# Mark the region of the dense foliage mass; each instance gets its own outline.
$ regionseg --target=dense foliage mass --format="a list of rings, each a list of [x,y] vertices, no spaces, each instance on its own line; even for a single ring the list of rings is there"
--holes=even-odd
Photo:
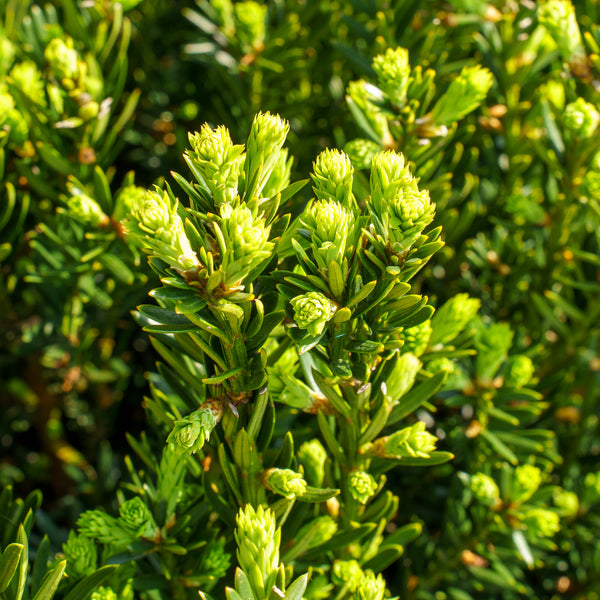
[[[434,0],[268,0],[121,0],[0,0],[0,400],[0,600],[276,600],[379,600],[600,599],[600,422],[600,6],[596,0]]]

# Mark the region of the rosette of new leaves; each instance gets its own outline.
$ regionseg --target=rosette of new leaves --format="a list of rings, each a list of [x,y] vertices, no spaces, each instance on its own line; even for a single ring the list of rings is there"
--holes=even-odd
[[[512,488],[510,496],[511,501],[516,504],[521,504],[529,500],[539,487],[542,481],[542,473],[539,468],[528,464],[520,465],[515,468],[512,484]]]
[[[594,105],[586,101],[580,97],[574,102],[567,104],[564,113],[564,126],[571,131],[577,136],[583,139],[591,138],[596,131],[600,120],[600,114],[596,109]]]
[[[177,211],[178,202],[166,191],[147,191],[143,194],[132,199],[130,211],[124,223],[127,234],[134,238],[142,248],[159,257],[180,272],[190,270],[197,269],[200,265],[197,255],[192,249],[184,228],[183,222]]]
[[[378,486],[372,475],[364,471],[352,471],[349,476],[348,483],[348,488],[353,498],[361,504],[366,504],[369,499],[375,494]]]
[[[73,192],[77,192],[67,198],[67,208],[70,215],[80,222],[87,225],[96,226],[104,225],[109,221],[109,217],[104,213],[97,202],[86,194],[77,190],[70,190]]]
[[[375,236],[371,234],[370,239],[380,247],[380,251],[387,253],[389,248],[393,253],[399,254],[407,250],[433,218],[436,207],[431,203],[428,190],[419,190],[416,180],[412,177],[403,155],[393,151],[379,152],[373,159],[370,178],[371,194],[368,204]]]
[[[275,493],[284,496],[288,501],[304,494],[306,490],[307,484],[303,477],[298,473],[290,469],[271,468],[265,472],[264,479],[266,486]]]
[[[328,321],[332,320],[335,310],[335,304],[328,298],[320,292],[306,292],[308,293],[292,298],[290,303],[294,311],[294,320],[297,326],[301,329],[306,329],[310,335],[317,336],[322,333]]]
[[[83,535],[78,535],[75,531],[70,531],[67,542],[62,547],[64,553],[67,560],[67,574],[76,579],[84,577],[91,574],[96,570],[97,562],[97,552],[95,544],[93,540]]]
[[[175,422],[174,426],[167,439],[167,443],[171,446],[176,453],[181,455],[185,454],[194,453],[202,448],[204,444],[209,438],[212,431],[219,421],[222,415],[222,407],[219,403],[214,403],[209,406],[204,407]]]
[[[470,489],[477,500],[483,504],[489,506],[494,506],[498,501],[500,497],[500,494],[498,486],[494,480],[489,476],[480,472],[473,475],[470,480]]]
[[[129,531],[134,537],[142,537],[149,538],[153,537],[156,531],[156,524],[152,515],[148,508],[141,498],[136,496],[122,504],[119,509],[120,515],[119,521],[125,530]]]
[[[448,126],[461,119],[478,107],[485,98],[493,82],[493,75],[488,69],[478,66],[464,67],[459,75],[452,80],[446,91],[437,101],[430,114],[431,121],[437,126]]]
[[[404,48],[399,47],[395,49],[389,48],[382,54],[378,55],[373,59],[372,66],[377,75],[380,86],[394,104],[402,107],[406,101],[408,87],[410,79],[410,68],[408,50]]]
[[[201,175],[203,182],[210,191],[214,202],[213,210],[227,202],[233,202],[238,195],[238,182],[244,159],[244,145],[234,145],[231,139],[229,131],[226,127],[220,126],[213,130],[208,124],[204,124],[199,132],[189,136],[189,141],[194,151],[186,151],[186,159],[196,167],[196,172]]]
[[[61,82],[66,83],[64,80],[71,80],[75,79],[79,76],[80,66],[80,61],[79,56],[73,45],[73,40],[68,36],[53,38],[45,49],[44,56],[54,77]]]
[[[214,227],[219,245],[224,286],[231,289],[239,286],[246,277],[271,258],[274,243],[269,241],[270,227],[266,226],[264,220],[256,217],[246,205],[241,205],[234,208],[228,205],[221,208],[222,217]]]
[[[369,453],[385,458],[429,458],[431,452],[435,451],[437,440],[436,436],[426,431],[425,422],[419,421],[417,423],[402,429],[390,435],[379,439],[374,442],[369,450]]]
[[[560,529],[560,522],[559,515],[554,511],[542,508],[532,508],[523,515],[523,522],[529,535],[534,538],[545,537],[553,537]]]
[[[376,576],[371,570],[367,570],[362,573],[360,579],[358,579],[354,593],[350,596],[350,600],[383,600],[386,588],[385,581],[381,573]]]
[[[313,189],[317,198],[323,200],[334,199],[348,207],[353,200],[352,189],[354,169],[348,155],[336,149],[328,149],[319,154],[313,165],[313,173],[311,174],[314,184]]]

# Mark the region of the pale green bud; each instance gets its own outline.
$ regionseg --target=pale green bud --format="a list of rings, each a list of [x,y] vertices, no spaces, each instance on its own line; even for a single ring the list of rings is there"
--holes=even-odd
[[[41,74],[36,64],[33,61],[27,60],[22,62],[15,64],[10,73],[10,77],[13,83],[22,93],[35,102],[45,107],[46,103],[44,89],[44,85]]]
[[[436,373],[440,371],[443,371],[451,375],[455,370],[455,366],[454,362],[450,359],[446,357],[440,357],[427,362],[427,370],[432,373]]]
[[[347,585],[350,592],[354,592],[356,589],[363,573],[357,560],[351,559],[353,560],[337,560],[333,562],[332,577],[332,582],[341,587]]]
[[[244,158],[244,147],[240,145],[234,145],[231,139],[229,131],[226,127],[220,126],[213,130],[208,124],[204,124],[201,128],[200,132],[190,135],[189,139],[195,154],[191,155],[193,162],[201,174],[206,184],[213,194],[215,205],[218,206],[225,202],[231,202],[238,196],[238,181]]]
[[[576,493],[559,488],[553,493],[553,498],[555,505],[559,508],[562,515],[569,517],[573,517],[577,515],[579,511],[579,500]]]
[[[262,191],[262,195],[266,198],[271,198],[286,188],[290,182],[291,168],[293,161],[292,157],[288,159],[288,152],[285,148],[279,151],[278,157],[274,164],[270,175]]]
[[[553,537],[560,529],[560,520],[558,514],[550,510],[539,508],[534,508],[526,512],[522,521],[528,530],[526,531],[534,537]]]
[[[241,47],[247,52],[254,50],[261,50],[264,43],[266,32],[266,23],[267,5],[250,0],[234,3],[234,17],[236,28],[236,34]]]
[[[294,311],[294,320],[297,326],[301,329],[307,329],[310,335],[315,336],[320,335],[323,331],[327,322],[332,319],[335,311],[335,305],[325,296],[319,292],[310,292],[293,298],[290,303]]]
[[[301,540],[307,533],[315,531],[314,532],[307,547],[312,548],[329,541],[338,530],[338,526],[335,520],[328,515],[318,517],[301,528],[296,536],[296,540]]]
[[[313,242],[318,248],[326,242],[336,243],[341,235],[346,237],[347,233],[353,229],[355,218],[353,214],[339,202],[331,199],[332,200],[321,200],[313,202],[308,210],[301,217],[302,222],[311,232]]]
[[[520,465],[515,468],[512,489],[511,500],[516,503],[523,503],[530,499],[533,494],[537,491],[542,481],[542,473],[539,468],[528,464]]]
[[[370,570],[368,570],[363,573],[358,581],[355,591],[350,597],[350,600],[383,600],[385,593],[385,580],[380,572],[377,576]]]
[[[79,194],[68,197],[67,204],[69,214],[82,223],[94,226],[100,226],[106,224],[108,217],[102,210],[97,202],[85,194]]]
[[[377,75],[380,86],[394,104],[401,106],[405,104],[410,77],[410,68],[408,50],[404,48],[399,47],[395,49],[388,48],[384,54],[377,55],[373,60],[372,66]]]
[[[130,185],[119,190],[116,200],[116,206],[114,210],[113,217],[116,221],[121,221],[126,215],[130,213],[137,204],[143,202],[146,194],[146,190],[140,186]]]
[[[535,372],[535,367],[532,360],[528,356],[522,355],[516,355],[509,358],[504,377],[505,384],[516,388],[520,388],[530,383]]]
[[[194,453],[202,448],[205,442],[210,438],[210,434],[217,424],[222,416],[222,406],[218,403],[207,403],[205,407],[199,409],[187,416],[176,421],[172,430],[167,438],[167,442],[178,455]]]
[[[131,535],[123,530],[118,520],[104,512],[100,510],[88,510],[81,514],[77,522],[78,529],[81,534],[104,544],[119,543],[125,544],[131,541]]]
[[[600,121],[600,115],[594,106],[580,97],[574,102],[567,104],[564,113],[564,121],[565,127],[582,139],[586,139],[593,136],[597,128]]]
[[[44,52],[44,56],[57,80],[70,79],[75,79],[79,71],[79,56],[77,52],[73,47],[73,40],[67,36],[60,38],[55,38],[50,41]]]
[[[452,80],[445,93],[439,98],[431,112],[431,121],[437,126],[450,125],[461,119],[474,110],[482,103],[493,83],[493,77],[490,70],[478,66],[464,67],[459,75]]]
[[[585,56],[585,51],[581,34],[578,24],[574,7],[570,0],[550,0],[538,3],[537,12],[538,22],[546,28],[556,43],[563,59],[570,62]]]
[[[365,504],[375,493],[378,487],[377,483],[371,474],[363,471],[352,471],[349,476],[348,485],[351,495],[361,504]]]
[[[416,182],[405,188],[395,197],[393,202],[390,206],[390,224],[392,228],[397,228],[403,231],[407,231],[416,226],[422,231],[433,219],[434,213],[434,208],[431,203],[428,190],[418,190]]]
[[[118,596],[110,587],[106,587],[100,586],[91,594],[90,600],[119,600]]]
[[[344,204],[348,205],[352,197],[353,167],[348,155],[336,149],[327,149],[319,154],[313,165],[313,172],[311,176],[315,185],[313,189],[317,198],[324,200],[335,199]]]
[[[196,254],[192,249],[189,241],[185,232],[182,219],[177,213],[177,201],[171,202],[168,192],[146,191],[141,195],[133,194],[128,198],[132,205],[127,219],[124,223],[127,232],[140,241],[142,247],[150,249],[162,259],[167,261],[178,270],[191,270],[197,268],[200,264]]]
[[[431,320],[427,320],[416,326],[406,329],[401,332],[400,337],[404,342],[402,349],[402,353],[409,352],[418,357],[424,353],[427,347],[432,334]]]
[[[307,484],[301,475],[290,469],[271,468],[265,472],[265,482],[269,489],[275,493],[281,495],[290,500],[303,495],[306,490]]]
[[[498,500],[500,496],[499,488],[495,481],[490,477],[483,473],[476,473],[471,477],[470,484],[470,489],[477,500],[483,504],[489,506],[494,506]]]
[[[349,157],[353,165],[357,169],[370,169],[375,155],[382,150],[381,145],[370,140],[362,139],[356,139],[349,142],[344,146],[344,150]]]
[[[94,101],[89,101],[84,104],[79,108],[78,112],[78,116],[85,121],[88,121],[97,117],[100,109],[100,105]]]
[[[219,224],[225,244],[221,249],[222,263],[222,268],[225,273],[225,284],[229,287],[238,285],[253,268],[270,257],[275,243],[269,241],[270,228],[266,226],[262,219],[255,219],[249,208],[245,204],[232,209],[225,205],[221,208],[223,217]]]
[[[62,549],[67,559],[67,574],[74,579],[78,579],[91,574],[96,570],[97,562],[97,552],[95,544],[93,540],[83,535],[78,535],[75,531],[70,531],[67,542],[63,544]]]
[[[411,185],[413,181],[413,177],[406,162],[403,154],[390,150],[377,153],[373,158],[372,163],[370,181],[372,197],[381,196],[390,202],[403,190]]]
[[[156,529],[156,525],[153,517],[148,508],[140,497],[136,496],[122,504],[119,509],[120,515],[119,520],[125,530],[131,532],[134,537],[152,537]]]
[[[414,424],[376,441],[373,445],[374,453],[385,458],[414,458],[416,457],[429,458],[431,452],[436,450],[437,437],[426,431],[424,422],[419,421]]]
[[[289,123],[277,115],[267,113],[259,113],[255,116],[247,142],[246,160],[244,165],[246,189],[244,195],[246,202],[260,196],[281,156],[281,151],[289,130]]]
[[[328,455],[321,442],[317,439],[304,442],[300,447],[297,454],[298,460],[304,469],[305,476],[309,483],[317,487],[322,485],[324,478],[324,468]]]
[[[275,515],[271,509],[260,506],[255,510],[252,505],[248,504],[240,509],[236,517],[237,527],[234,534],[238,547],[237,555],[239,564],[243,571],[252,579],[253,572],[257,568],[262,580],[254,582],[254,592],[264,588],[265,583],[272,573],[276,571],[279,565],[279,549],[281,537],[281,529],[276,527]],[[267,597],[262,594],[258,597]]]

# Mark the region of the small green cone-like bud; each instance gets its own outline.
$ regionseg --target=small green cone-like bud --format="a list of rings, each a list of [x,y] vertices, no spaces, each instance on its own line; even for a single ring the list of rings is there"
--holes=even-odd
[[[394,104],[400,106],[405,105],[410,76],[410,68],[408,50],[404,48],[399,47],[395,49],[388,48],[384,53],[376,56],[373,60],[372,66],[377,75],[380,86]]]
[[[477,500],[481,503],[487,506],[494,506],[500,498],[500,494],[498,486],[494,480],[489,476],[483,473],[476,473],[471,477],[470,484],[470,489]]]
[[[266,112],[257,114],[254,118],[246,146],[246,158],[244,168],[246,179],[245,199],[248,201],[255,197],[260,197],[262,191],[270,177],[275,166],[280,159],[280,154],[289,130],[289,123],[277,115]]]
[[[354,592],[356,589],[363,573],[357,560],[351,559],[353,560],[337,560],[333,563],[332,576],[332,582],[341,587],[342,587],[347,585],[350,592]]]
[[[393,229],[398,229],[402,231],[408,231],[416,227],[421,231],[433,220],[434,212],[434,207],[431,203],[428,190],[419,190],[415,181],[398,195],[390,206],[390,224]]]
[[[564,113],[564,126],[580,138],[585,139],[592,137],[597,129],[600,119],[600,114],[596,109],[594,105],[585,101],[581,96],[574,102],[567,104]]]
[[[152,537],[156,530],[156,525],[153,517],[147,506],[140,497],[135,497],[121,504],[119,509],[120,515],[119,521],[126,530],[130,532],[136,537]]]
[[[375,493],[378,487],[377,483],[371,474],[363,471],[354,471],[350,473],[348,484],[348,487],[353,498],[361,504],[365,504]]]
[[[261,50],[264,43],[266,32],[266,22],[267,6],[258,2],[250,0],[234,3],[234,16],[237,38],[243,51],[250,52],[253,50]]]
[[[90,595],[90,600],[119,600],[117,595],[112,588],[100,586]]]
[[[220,126],[213,130],[208,124],[204,124],[201,128],[200,132],[190,135],[189,139],[194,152],[191,156],[192,161],[199,171],[214,197],[215,206],[219,206],[225,202],[231,202],[238,196],[238,181],[244,158],[244,147],[240,145],[234,145],[231,139],[229,131],[226,127]]]
[[[350,596],[350,600],[383,600],[385,593],[385,580],[380,572],[377,576],[370,570],[368,570],[363,573],[358,581],[354,593]]]
[[[306,480],[312,485],[319,488],[323,482],[325,474],[324,468],[328,455],[321,442],[317,439],[313,439],[302,444],[299,449],[297,455],[298,460],[303,467]]]
[[[553,501],[558,508],[558,512],[562,515],[568,517],[573,517],[577,515],[579,511],[579,499],[576,493],[559,488],[553,493]]]
[[[275,493],[283,496],[290,501],[298,496],[302,496],[306,490],[307,484],[303,477],[298,473],[290,469],[285,469],[273,468],[266,471],[264,477],[264,481],[268,488]]]
[[[344,146],[344,150],[351,160],[353,166],[357,169],[370,169],[372,164],[373,157],[382,150],[381,145],[370,140],[362,139],[356,139],[349,142]]]
[[[505,385],[517,388],[523,387],[530,383],[535,372],[535,367],[532,360],[528,356],[522,355],[516,355],[509,358],[504,376]]]
[[[173,429],[167,438],[167,442],[177,454],[181,454],[194,453],[202,448],[205,442],[210,438],[210,434],[219,421],[222,415],[222,408],[220,404],[216,403],[211,403],[210,405],[199,409],[187,416],[176,421]]]
[[[50,41],[44,52],[44,56],[47,63],[48,63],[55,78],[60,81],[64,79],[74,79],[78,76],[79,70],[79,56],[77,52],[73,47],[73,40],[66,35],[61,38],[55,38]]]
[[[67,574],[74,579],[78,579],[91,574],[96,570],[97,562],[97,552],[95,544],[93,540],[83,535],[78,535],[75,531],[70,531],[67,542],[63,544],[62,549],[67,559]]]
[[[482,103],[493,83],[492,73],[487,69],[479,66],[463,67],[460,74],[452,80],[445,93],[439,99],[434,106],[431,113],[431,121],[437,126],[450,125],[461,119],[474,110]]]
[[[352,197],[353,167],[348,155],[336,149],[327,149],[319,154],[313,165],[313,172],[311,176],[314,183],[313,189],[317,198],[322,200],[335,199],[348,206]]]
[[[286,188],[290,182],[291,169],[293,162],[293,158],[288,158],[288,150],[285,148],[279,151],[277,160],[274,163],[269,178],[268,178],[262,191],[262,196],[266,198],[270,198],[276,195]]]
[[[576,62],[582,59],[586,60],[586,54],[574,7],[571,0],[548,0],[547,2],[538,2],[537,13],[538,22],[546,28],[554,40],[563,59],[571,63]]]
[[[416,457],[429,458],[431,453],[436,449],[437,438],[425,430],[425,422],[419,421],[410,426],[404,428],[390,435],[376,440],[369,451],[369,453],[386,458],[412,458]]]
[[[172,202],[167,191],[160,192],[147,190],[142,195],[131,194],[123,201],[128,201],[132,204],[127,219],[123,222],[126,231],[139,241],[142,247],[149,249],[176,268],[180,270],[189,270],[197,268],[200,264],[196,254],[192,249],[189,241],[185,232],[182,219],[177,213],[177,201]]]
[[[309,334],[313,336],[321,335],[328,321],[333,317],[335,310],[335,305],[325,296],[319,292],[309,292],[293,298],[290,303],[294,311],[294,321],[299,328],[308,330]]]
[[[511,496],[511,500],[516,503],[523,503],[530,499],[532,495],[536,492],[540,485],[542,480],[542,473],[539,468],[528,464],[520,465],[515,468]]]
[[[390,202],[409,186],[413,182],[413,177],[405,160],[404,155],[390,150],[378,153],[373,157],[371,169],[370,181],[371,193],[373,198],[382,198]]]
[[[121,525],[117,519],[100,510],[88,510],[81,514],[77,522],[78,531],[85,536],[94,539],[103,544],[120,543],[127,543],[131,541],[131,536],[128,532],[124,531]]]
[[[36,64],[33,61],[27,60],[22,62],[15,64],[10,73],[10,77],[14,85],[25,95],[36,103],[42,106],[46,105],[44,89],[44,84],[42,80],[42,76]]]
[[[281,538],[281,529],[276,527],[275,515],[271,509],[259,506],[256,510],[249,504],[240,509],[236,517],[237,527],[234,534],[238,546],[237,557],[240,566],[250,579],[254,591],[261,597],[267,597],[268,594],[260,594],[260,590],[264,590],[264,585],[279,566],[279,549]],[[260,581],[256,581],[254,575],[257,568]]]
[[[69,214],[82,223],[94,226],[100,226],[106,224],[108,220],[108,216],[103,211],[97,202],[85,194],[79,194],[68,197],[67,204]]]
[[[427,320],[416,326],[406,329],[401,332],[400,337],[404,342],[402,349],[403,353],[409,352],[418,357],[424,353],[427,347],[432,334],[431,320]]]
[[[120,189],[117,195],[115,203],[115,208],[113,214],[113,219],[116,221],[121,221],[131,212],[136,204],[143,201],[146,193],[145,189],[141,187],[133,185],[131,185]]]
[[[553,511],[541,508],[534,508],[526,512],[523,519],[523,522],[527,529],[527,533],[536,538],[541,537],[553,537],[560,529],[560,522],[559,515]]]
[[[247,206],[242,205],[235,208],[223,207],[222,214],[223,218],[219,221],[218,225],[222,233],[225,245],[221,248],[222,262],[222,268],[225,274],[225,283],[228,287],[232,287],[244,279],[253,268],[270,257],[275,243],[269,241],[270,228],[266,226],[262,219],[254,218],[252,213]]]

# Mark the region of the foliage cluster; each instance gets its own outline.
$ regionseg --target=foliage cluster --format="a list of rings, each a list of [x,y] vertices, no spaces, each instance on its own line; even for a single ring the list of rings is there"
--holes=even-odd
[[[0,399],[0,600],[361,599],[461,600],[539,598],[600,599],[599,525],[600,455],[600,7],[597,0],[304,1],[166,0],[3,0],[0,30]]]

